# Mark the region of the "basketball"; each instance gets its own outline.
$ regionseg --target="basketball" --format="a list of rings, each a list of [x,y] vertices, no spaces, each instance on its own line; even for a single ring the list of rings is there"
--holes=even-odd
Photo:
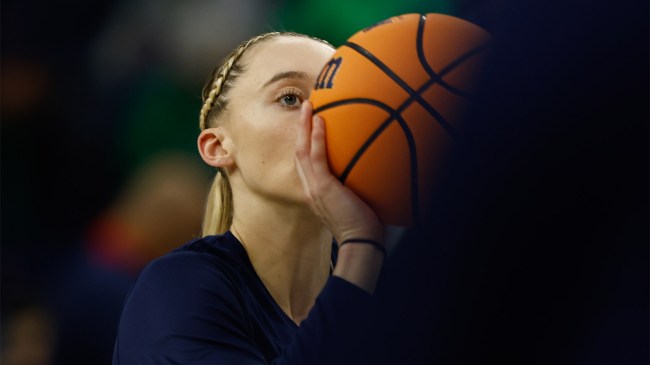
[[[425,210],[424,204],[431,197],[436,181],[436,171],[442,168],[448,149],[460,135],[462,114],[466,107],[489,49],[490,34],[473,23],[452,16],[437,14],[405,14],[387,19],[357,32],[339,47],[320,73],[310,97],[314,107],[314,113],[320,115],[325,121],[327,156],[331,171],[343,184],[352,190],[372,208],[385,225],[412,226]]]

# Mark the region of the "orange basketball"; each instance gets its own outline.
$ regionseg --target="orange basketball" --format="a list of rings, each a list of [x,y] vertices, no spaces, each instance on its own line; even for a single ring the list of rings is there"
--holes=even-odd
[[[314,109],[325,121],[329,167],[333,174],[371,206],[385,225],[411,226],[422,213],[435,184],[436,170],[440,168],[449,145],[457,138],[460,119],[488,48],[490,36],[485,30],[467,21],[452,16],[437,14],[405,14],[390,18],[357,32],[339,47],[320,73],[310,98],[314,105]]]

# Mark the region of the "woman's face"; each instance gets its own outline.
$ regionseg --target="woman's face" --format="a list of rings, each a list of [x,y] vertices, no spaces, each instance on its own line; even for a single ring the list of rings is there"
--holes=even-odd
[[[291,36],[281,36],[263,42],[254,46],[245,53],[240,61],[244,64],[245,71],[235,82],[228,96],[229,104],[224,127],[230,137],[230,148],[236,167],[231,173],[231,184],[244,184],[247,189],[268,199],[290,202],[304,202],[303,191],[296,171],[294,159],[295,151],[296,128],[299,122],[301,102],[308,98],[318,75],[325,64],[334,53],[334,49],[320,42],[307,38]]]

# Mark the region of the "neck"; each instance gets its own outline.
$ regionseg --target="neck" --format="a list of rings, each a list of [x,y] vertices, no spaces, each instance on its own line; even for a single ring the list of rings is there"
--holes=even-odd
[[[293,321],[298,324],[304,319],[315,302],[315,298],[322,289],[329,275],[331,260],[331,248],[332,236],[312,213],[305,206],[255,199],[254,203],[249,199],[235,199],[234,214],[231,230],[243,245],[256,272],[276,302]]]

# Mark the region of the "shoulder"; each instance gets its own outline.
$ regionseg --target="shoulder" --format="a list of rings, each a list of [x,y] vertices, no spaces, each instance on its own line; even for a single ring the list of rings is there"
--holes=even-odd
[[[209,350],[204,344],[219,344],[225,348],[245,347],[250,336],[249,314],[242,293],[245,283],[242,279],[241,259],[237,246],[226,237],[215,236],[207,238],[195,240],[168,254],[153,261],[142,270],[125,301],[119,326],[115,354],[118,358],[132,360],[145,358],[158,359],[152,363],[158,363],[159,357],[184,358],[189,354],[199,354]],[[189,361],[182,361],[178,363],[192,363]]]
[[[239,244],[231,234],[226,234],[195,239],[167,254],[154,260],[144,267],[138,280],[151,276],[171,276],[175,278],[180,277],[190,279],[197,275],[204,276],[209,275],[230,274],[241,269],[242,253]]]
[[[232,291],[234,283],[240,275],[243,268],[241,264],[244,259],[241,254],[238,242],[229,234],[210,236],[193,240],[173,251],[161,257],[154,260],[144,267],[137,279],[132,291],[146,286],[148,293],[157,292],[152,290],[160,287],[161,294],[172,292],[176,294],[183,293],[200,288],[205,288],[205,284],[210,284],[211,287],[219,287],[228,286]]]
[[[141,272],[132,287],[126,299],[123,311],[123,317],[143,311],[159,311],[168,318],[178,318],[182,321],[182,314],[187,312],[187,308],[207,308],[221,304],[233,309],[233,315],[242,315],[238,309],[243,307],[242,289],[245,290],[246,265],[242,265],[245,259],[245,253],[239,242],[231,235],[226,234],[196,239],[165,255],[149,263]]]
[[[197,239],[151,262],[143,269],[133,285],[124,303],[120,325],[121,336],[137,342],[147,338],[152,339],[170,338],[179,331],[196,332],[206,328],[207,323],[200,318],[212,318],[216,320],[233,321],[246,318],[245,305],[241,293],[243,289],[238,267],[238,257],[227,237],[215,236],[207,239]]]

